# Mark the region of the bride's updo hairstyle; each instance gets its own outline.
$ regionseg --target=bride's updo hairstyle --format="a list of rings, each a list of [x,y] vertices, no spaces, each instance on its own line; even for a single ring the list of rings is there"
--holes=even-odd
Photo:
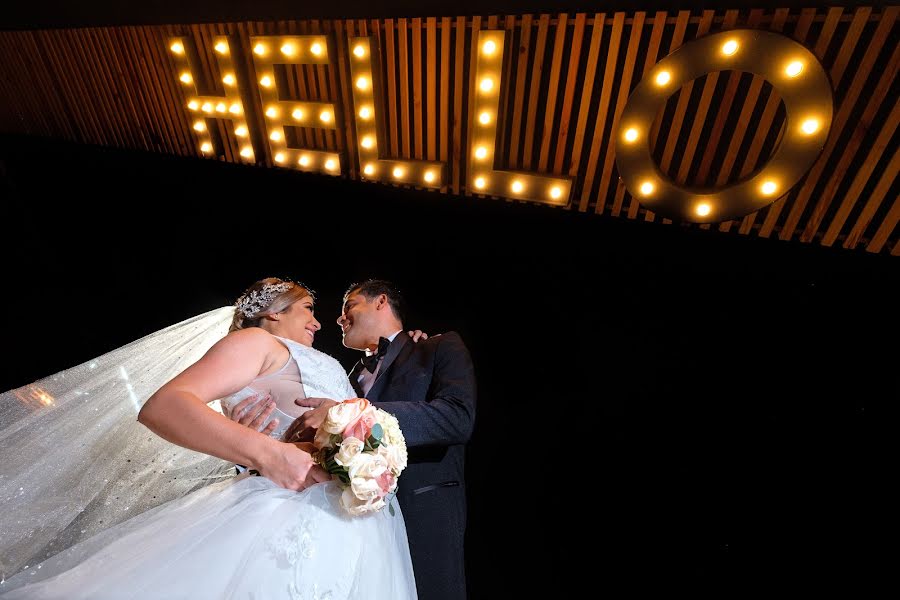
[[[265,316],[285,311],[288,307],[304,297],[314,297],[313,292],[303,285],[277,278],[265,278],[254,283],[235,301],[235,312],[229,332],[251,327],[259,327],[260,320]]]

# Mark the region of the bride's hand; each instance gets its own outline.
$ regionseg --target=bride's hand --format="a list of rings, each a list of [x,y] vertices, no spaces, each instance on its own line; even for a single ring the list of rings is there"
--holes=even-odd
[[[263,465],[258,468],[261,475],[266,477],[281,487],[292,490],[299,491],[318,483],[330,480],[330,475],[323,469],[315,464],[310,453],[293,444],[285,443],[277,443],[276,450]]]

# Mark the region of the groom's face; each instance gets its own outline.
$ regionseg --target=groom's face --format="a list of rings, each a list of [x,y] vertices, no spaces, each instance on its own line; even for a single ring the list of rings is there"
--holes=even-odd
[[[363,350],[371,346],[373,337],[377,346],[378,339],[378,324],[376,310],[376,302],[367,298],[358,292],[353,292],[346,297],[342,308],[342,312],[337,321],[343,332],[343,346],[350,348]]]

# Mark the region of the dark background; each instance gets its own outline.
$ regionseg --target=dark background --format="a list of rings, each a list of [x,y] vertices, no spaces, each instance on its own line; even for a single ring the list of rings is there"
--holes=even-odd
[[[271,275],[298,278],[318,291],[317,314],[324,326],[316,345],[351,367],[356,354],[341,347],[335,319],[347,284],[372,275],[397,281],[412,307],[407,325],[434,333],[457,329],[472,351],[479,380],[479,413],[468,459],[469,526],[467,555],[472,598],[573,594],[576,590],[678,593],[709,591],[721,597],[751,588],[772,592],[786,585],[864,587],[873,575],[871,540],[879,526],[872,511],[874,481],[883,477],[869,415],[896,398],[897,287],[900,280],[897,258],[584,214],[500,200],[455,197],[279,170],[0,136],[0,191],[3,227],[0,291],[6,317],[2,337],[6,357],[0,389],[10,389],[87,360],[176,321],[231,302],[254,280]]]

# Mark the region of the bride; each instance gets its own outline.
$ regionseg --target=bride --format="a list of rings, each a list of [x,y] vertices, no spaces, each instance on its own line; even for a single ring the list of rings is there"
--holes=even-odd
[[[138,421],[173,444],[255,469],[261,476],[243,475],[210,485],[133,517],[23,570],[0,585],[2,600],[48,598],[172,598],[413,599],[416,593],[404,522],[398,507],[352,518],[340,507],[341,490],[299,444],[284,443],[277,438],[301,409],[292,401],[298,397],[350,398],[356,396],[339,362],[311,347],[320,325],[313,315],[313,297],[304,286],[270,277],[255,283],[238,301],[235,309],[224,309],[211,319],[221,323],[223,313],[232,314],[230,333],[215,343],[202,357],[159,388],[139,410]],[[10,540],[26,545],[37,536],[45,546],[31,544],[30,552],[48,549],[102,497],[92,498],[75,512],[65,494],[43,482],[49,478],[71,479],[73,469],[90,474],[95,462],[116,459],[94,451],[81,461],[49,466],[43,455],[28,458],[38,464],[21,466],[50,472],[25,474],[0,471],[0,494],[8,492],[12,501],[26,493],[16,476],[29,483],[33,501],[13,504],[14,513],[2,515],[4,561]],[[50,416],[41,406],[22,417],[0,403],[0,417],[16,417],[12,425],[0,425],[0,444],[13,463],[17,457],[8,444],[67,406],[79,417],[81,429],[89,429],[92,417],[103,429],[103,415],[84,415],[93,402],[78,388],[54,395],[34,384],[30,396],[17,389],[18,409],[39,390],[49,396]],[[128,356],[139,361],[155,354],[166,367],[170,371],[178,365],[171,360],[193,346],[209,326],[201,318],[162,331],[158,339],[137,341]],[[234,422],[206,406],[217,399],[230,408],[251,394],[268,394],[282,424],[268,436]],[[69,444],[61,457],[84,451],[83,444]],[[84,390],[85,372],[69,374]],[[43,502],[55,493],[59,507]],[[44,515],[53,533],[44,535]],[[125,386],[137,407],[133,386]]]

